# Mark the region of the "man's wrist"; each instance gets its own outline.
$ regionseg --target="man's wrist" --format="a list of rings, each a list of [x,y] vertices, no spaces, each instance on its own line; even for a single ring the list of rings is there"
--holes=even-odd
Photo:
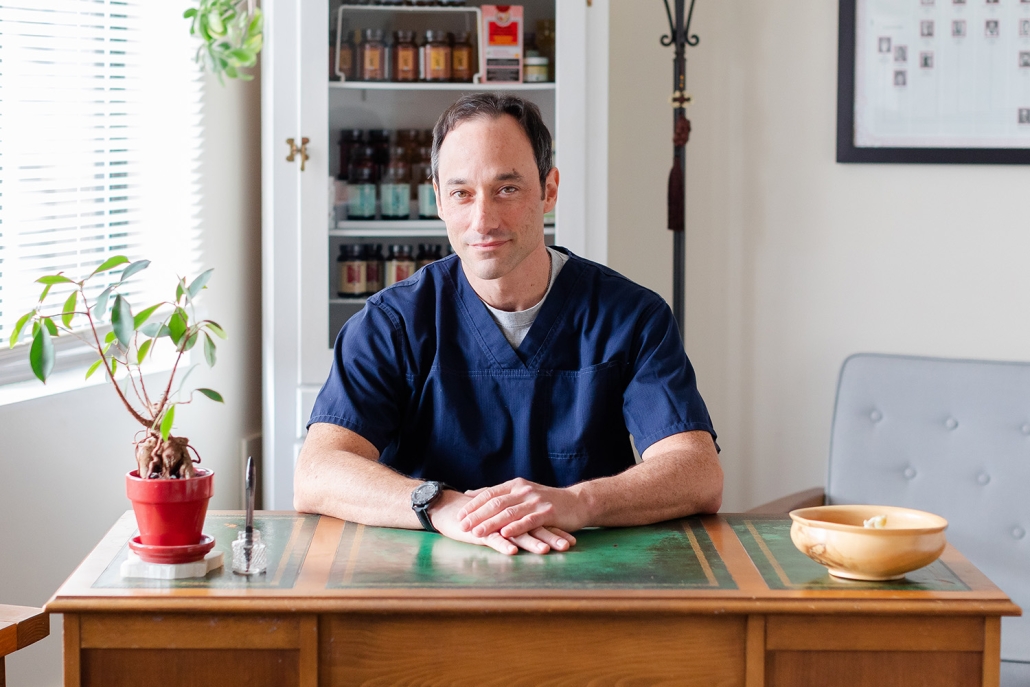
[[[582,482],[568,487],[567,490],[574,498],[581,527],[590,526],[599,519],[598,509],[599,507],[599,500],[597,497],[597,483],[601,480],[592,480],[594,481]]]

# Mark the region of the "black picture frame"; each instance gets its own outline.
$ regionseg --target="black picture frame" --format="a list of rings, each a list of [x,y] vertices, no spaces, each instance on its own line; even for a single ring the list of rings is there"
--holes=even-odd
[[[836,162],[841,163],[898,163],[921,164],[1030,164],[1030,148],[947,148],[855,147],[854,142],[854,103],[855,85],[856,13],[858,0],[839,0],[838,78],[837,119],[837,139]]]

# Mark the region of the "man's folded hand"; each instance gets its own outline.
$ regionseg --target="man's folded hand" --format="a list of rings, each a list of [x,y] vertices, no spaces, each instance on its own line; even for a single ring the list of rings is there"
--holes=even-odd
[[[438,501],[430,508],[430,518],[435,528],[443,535],[458,541],[486,546],[506,555],[515,555],[520,548],[532,553],[545,554],[551,550],[566,551],[577,541],[573,536],[557,528],[551,527],[536,527],[531,531],[514,532],[511,536],[503,535],[493,530],[480,535],[470,531],[462,526],[462,519],[469,504],[474,500],[471,496],[450,490],[445,490]]]
[[[586,506],[572,490],[550,487],[519,478],[495,486],[466,492],[472,498],[456,514],[461,530],[478,537],[485,537],[495,533],[505,538],[514,539],[528,534],[548,543],[554,550],[565,551],[577,541],[569,532],[583,528],[587,523]],[[549,536],[558,536],[557,542],[552,541]]]

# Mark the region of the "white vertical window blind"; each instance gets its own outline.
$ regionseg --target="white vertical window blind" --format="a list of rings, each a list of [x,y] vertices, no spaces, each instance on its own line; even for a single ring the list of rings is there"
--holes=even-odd
[[[25,350],[8,351],[8,339],[18,318],[35,306],[42,287],[34,279],[60,270],[77,279],[114,254],[154,261],[124,293],[138,309],[173,295],[176,275],[192,275],[197,269],[202,78],[192,58],[196,47],[181,12],[189,5],[183,0],[0,0],[0,384],[26,376],[27,364],[12,376],[12,357],[27,358]],[[51,297],[53,311],[59,310],[62,298]],[[97,295],[107,284],[97,283],[91,295]]]

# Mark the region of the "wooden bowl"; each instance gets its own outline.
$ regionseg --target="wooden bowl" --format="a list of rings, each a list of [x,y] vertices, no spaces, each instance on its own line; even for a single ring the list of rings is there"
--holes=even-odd
[[[788,513],[792,519],[791,538],[797,548],[815,561],[827,567],[831,575],[849,579],[878,581],[900,579],[907,573],[930,564],[939,557],[947,544],[944,532],[948,523],[944,518],[927,512],[898,507],[869,505],[839,505],[799,509]],[[866,528],[863,522],[881,515],[886,515],[886,526],[882,528]]]

